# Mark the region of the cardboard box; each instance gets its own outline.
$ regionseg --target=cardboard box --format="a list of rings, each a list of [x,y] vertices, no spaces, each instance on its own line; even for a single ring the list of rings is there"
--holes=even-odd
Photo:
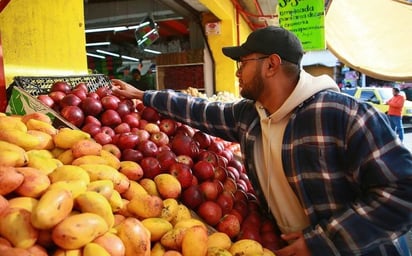
[[[36,98],[27,92],[23,89],[16,86],[11,85],[11,88],[8,88],[8,104],[6,108],[6,114],[13,115],[23,115],[35,112],[40,112],[45,114],[49,116],[52,121],[52,125],[56,128],[68,127],[72,129],[78,129],[78,128],[66,120],[57,112],[45,105]]]

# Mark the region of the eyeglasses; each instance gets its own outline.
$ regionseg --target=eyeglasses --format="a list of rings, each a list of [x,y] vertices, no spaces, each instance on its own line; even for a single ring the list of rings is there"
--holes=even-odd
[[[243,62],[250,61],[255,61],[264,59],[270,57],[268,56],[261,56],[263,57],[253,58],[252,58],[240,60],[236,62],[237,66],[237,69],[240,70],[243,64]]]

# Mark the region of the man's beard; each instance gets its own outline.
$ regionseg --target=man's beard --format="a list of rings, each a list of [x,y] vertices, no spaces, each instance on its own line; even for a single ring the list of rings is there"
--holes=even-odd
[[[247,86],[242,86],[240,93],[242,97],[255,101],[257,101],[263,91],[264,86],[263,84],[263,80],[258,71],[257,69],[252,80]]]

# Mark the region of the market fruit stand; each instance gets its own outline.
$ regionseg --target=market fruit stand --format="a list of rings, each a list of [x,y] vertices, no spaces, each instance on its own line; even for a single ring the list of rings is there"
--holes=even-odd
[[[84,117],[83,122],[76,127],[62,116],[63,103],[55,101],[55,105],[45,106],[39,99],[39,95],[49,95],[52,91],[63,90],[62,82],[69,84],[71,89],[64,95],[82,95],[75,89],[86,88],[86,97],[95,97],[100,100],[110,95],[108,78],[103,75],[85,75],[64,77],[17,77],[8,90],[10,96],[7,114],[0,114],[0,152],[2,166],[0,166],[0,255],[16,255],[21,252],[30,252],[35,255],[64,255],[69,252],[76,255],[155,255],[169,251],[176,251],[183,255],[216,255],[221,252],[230,255],[247,252],[259,255],[273,255],[273,251],[283,245],[277,234],[277,230],[272,220],[260,211],[259,203],[249,182],[236,144],[205,134],[192,128],[161,116],[138,101],[126,101],[130,109],[121,116],[133,115],[138,118],[138,123],[122,121],[104,124],[115,132],[109,141],[101,142],[83,129],[86,122],[101,122],[100,114],[108,110],[103,108],[95,119]],[[195,204],[181,197],[185,193],[198,200]],[[115,112],[123,113],[111,105],[106,106]],[[136,156],[129,153],[133,150],[141,152]],[[160,124],[165,119],[170,126]],[[191,145],[192,151],[188,151],[186,145]],[[34,110],[39,104],[42,108]],[[120,98],[116,106],[122,103]]]

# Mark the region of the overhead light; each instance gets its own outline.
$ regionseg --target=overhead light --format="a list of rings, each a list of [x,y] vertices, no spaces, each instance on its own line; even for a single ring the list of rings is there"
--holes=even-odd
[[[163,52],[158,51],[145,48],[144,51],[147,52],[155,54],[160,54]]]
[[[109,55],[116,57],[120,57],[120,55],[116,53],[111,52],[98,49],[97,51],[96,49],[96,52],[104,54]]]
[[[95,57],[96,58],[105,59],[105,56],[100,55],[91,53],[86,53],[87,56]]]
[[[100,46],[109,45],[112,43],[110,42],[97,42],[93,43],[86,43],[86,47],[91,46]]]
[[[139,62],[140,60],[136,58],[131,57],[122,55],[121,58],[134,61]]]
[[[130,26],[126,27],[130,30],[133,29],[137,29],[144,26],[151,24],[149,23],[151,22],[147,21],[145,22],[144,22],[140,24],[132,26]]]
[[[124,31],[129,29],[125,26],[118,26],[116,27],[108,27],[102,28],[90,29],[86,29],[85,32],[86,33],[103,32],[106,31],[116,31],[114,32],[120,31]]]

